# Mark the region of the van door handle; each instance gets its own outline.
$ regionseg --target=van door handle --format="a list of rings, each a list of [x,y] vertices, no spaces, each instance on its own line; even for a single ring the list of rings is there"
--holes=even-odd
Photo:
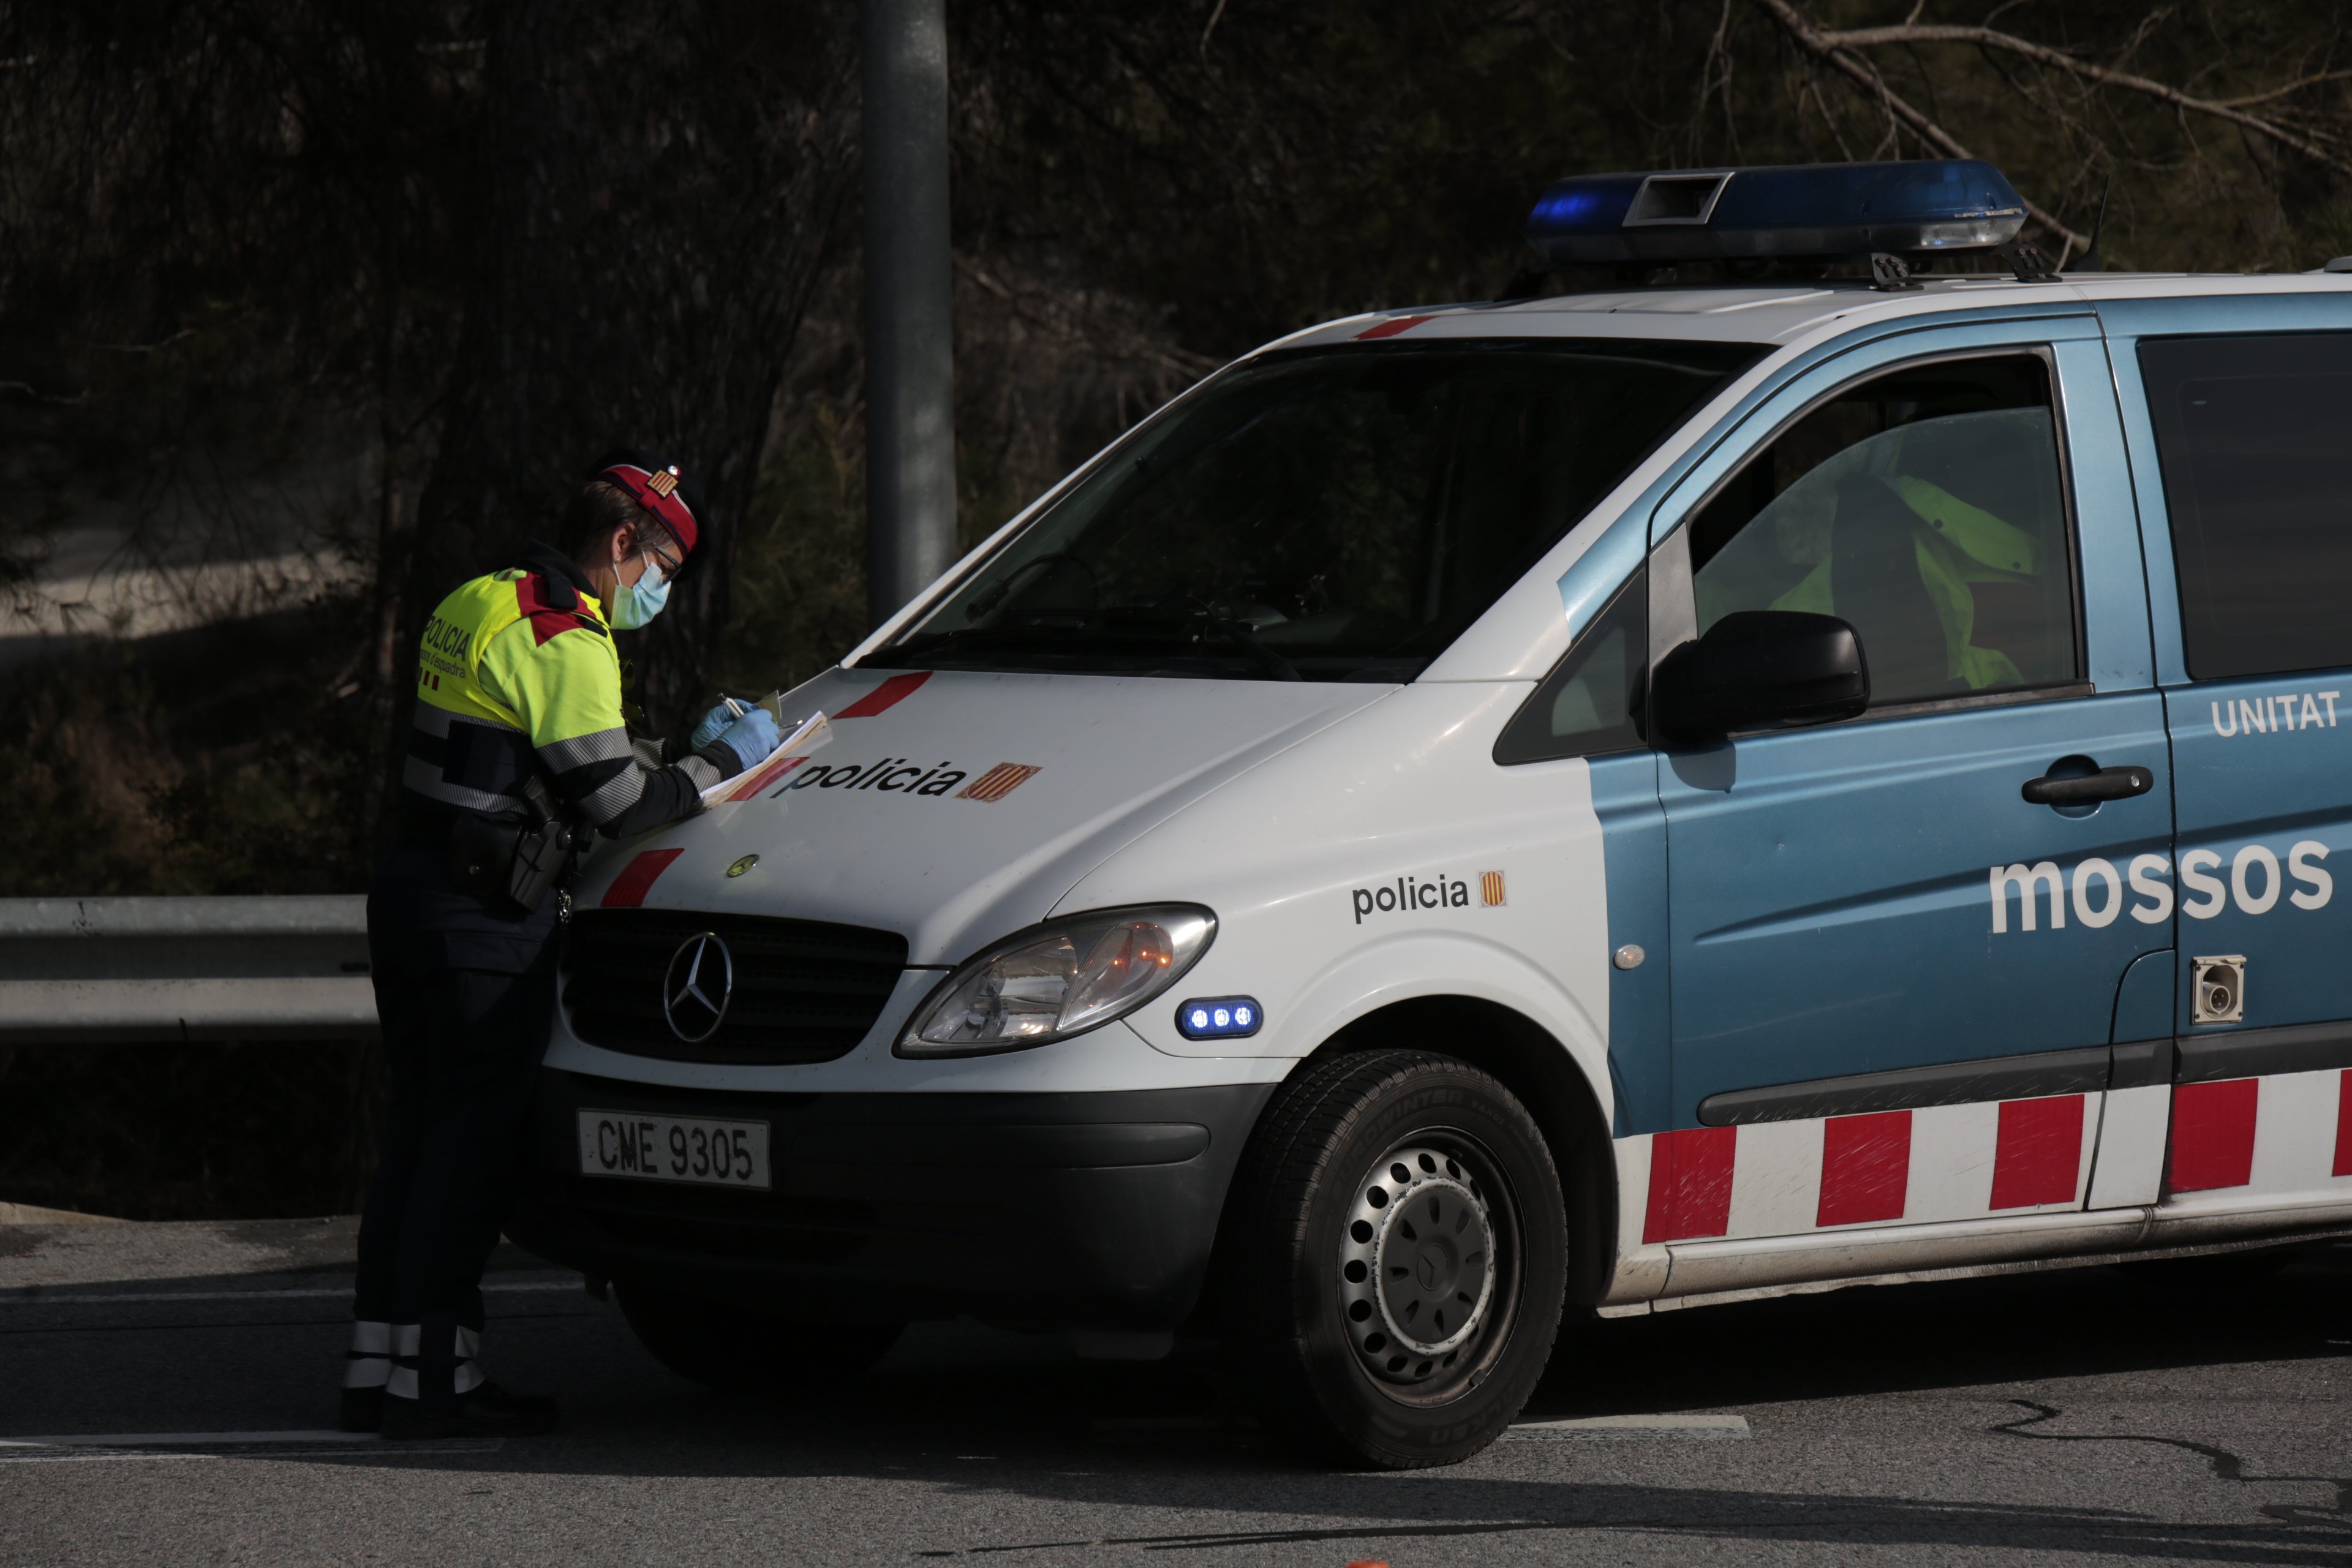
[[[2087,804],[2142,795],[2153,789],[2153,773],[2147,767],[2134,764],[2104,768],[2086,775],[2068,777],[2040,776],[2025,782],[2021,790],[2022,800],[2032,804],[2052,805]]]

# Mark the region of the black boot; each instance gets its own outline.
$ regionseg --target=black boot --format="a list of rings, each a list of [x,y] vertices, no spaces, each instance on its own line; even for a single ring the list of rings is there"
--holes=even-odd
[[[381,1426],[385,1407],[385,1390],[381,1385],[373,1387],[346,1387],[341,1391],[338,1428],[344,1433],[370,1433],[377,1431]]]
[[[391,1397],[384,1401],[381,1429],[383,1438],[395,1441],[460,1436],[519,1436],[541,1435],[553,1431],[559,1423],[559,1404],[551,1397],[513,1394],[487,1380],[457,1400],[455,1406],[436,1413],[425,1409],[421,1402]]]
[[[553,1430],[557,1421],[557,1403],[551,1398],[513,1394],[483,1379],[475,1360],[479,1338],[478,1331],[460,1327],[451,1316],[428,1316],[420,1326],[414,1357],[403,1356],[398,1360],[383,1405],[380,1432],[388,1440],[474,1436],[531,1436]]]

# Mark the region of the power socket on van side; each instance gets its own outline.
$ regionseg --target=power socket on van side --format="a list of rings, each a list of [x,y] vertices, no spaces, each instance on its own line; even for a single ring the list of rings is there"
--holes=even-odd
[[[2246,959],[2241,955],[2193,957],[2194,992],[2192,1005],[2192,1024],[2240,1023],[2243,1017]]]

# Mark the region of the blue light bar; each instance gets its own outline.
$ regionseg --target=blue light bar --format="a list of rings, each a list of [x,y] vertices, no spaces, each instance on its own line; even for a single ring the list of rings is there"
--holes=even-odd
[[[1176,1020],[1179,1032],[1187,1039],[1202,1039],[1244,1037],[1257,1033],[1263,1023],[1263,1011],[1254,998],[1244,996],[1187,999],[1177,1008]]]
[[[1525,235],[1545,265],[1759,258],[1844,258],[1876,252],[1911,255],[1992,248],[2013,239],[2027,216],[2021,198],[1996,167],[1979,160],[1926,160],[1587,175],[1560,180],[1545,190],[1528,220]]]

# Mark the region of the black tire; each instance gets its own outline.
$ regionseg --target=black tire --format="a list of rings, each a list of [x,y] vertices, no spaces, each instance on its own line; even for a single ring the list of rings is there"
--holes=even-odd
[[[1496,1079],[1455,1059],[1412,1050],[1380,1050],[1315,1064],[1283,1087],[1262,1117],[1241,1163],[1219,1244],[1217,1306],[1226,1343],[1264,1424],[1316,1458],[1350,1467],[1406,1468],[1457,1463],[1487,1447],[1515,1418],[1543,1372],[1561,1320],[1568,1240],[1560,1183],[1544,1137],[1519,1101]]]
[[[615,1289],[625,1319],[646,1351],[672,1372],[716,1391],[784,1399],[840,1384],[866,1371],[893,1346],[904,1330],[901,1324],[817,1324],[759,1312],[743,1307],[682,1296],[641,1285],[616,1282]]]

